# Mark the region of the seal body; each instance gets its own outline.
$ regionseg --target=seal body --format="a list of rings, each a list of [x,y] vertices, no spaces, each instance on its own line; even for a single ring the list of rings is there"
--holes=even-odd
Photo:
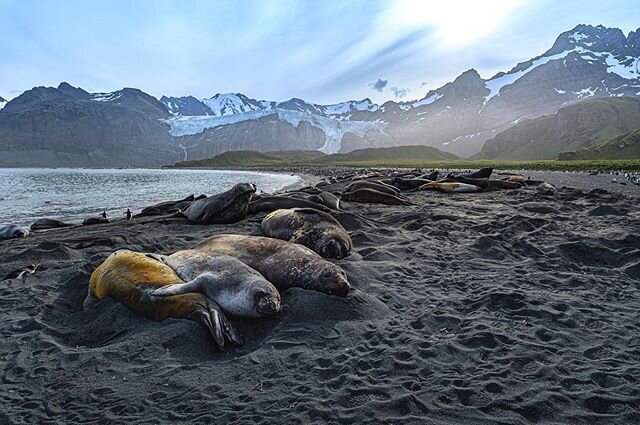
[[[478,192],[480,189],[480,187],[473,185],[465,183],[455,182],[434,182],[420,186],[419,190],[434,190],[442,192],[451,193],[467,193]]]
[[[548,183],[544,182],[535,187],[537,191],[537,192],[542,194],[551,195],[555,193],[556,192],[556,188],[552,185]]]
[[[30,226],[31,230],[43,230],[55,228],[68,227],[73,225],[54,219],[45,218],[37,220]]]
[[[425,184],[433,182],[429,179],[419,178],[408,178],[394,177],[392,181],[394,186],[401,190],[410,190],[415,189]]]
[[[184,210],[195,201],[206,198],[206,195],[201,195],[196,198],[193,194],[177,201],[166,201],[145,208],[138,214],[133,217],[141,217],[170,214],[173,214]]]
[[[346,297],[350,288],[345,272],[338,266],[326,260],[307,247],[273,238],[242,235],[223,234],[211,237],[195,245],[192,249],[204,252],[210,255],[227,255],[238,259],[261,274],[279,290],[283,291],[291,287],[297,287]]]
[[[168,318],[187,319],[200,323],[211,335],[218,346],[222,348],[225,342],[225,337],[235,344],[242,344],[242,337],[230,323],[216,303],[210,301],[201,293],[187,293],[168,297],[154,296],[153,291],[169,285],[186,284],[172,268],[161,262],[144,254],[125,250],[121,250],[110,255],[92,274],[89,283],[88,294],[84,302],[85,309],[104,298],[111,298],[123,304],[136,313],[153,320],[160,321]],[[199,276],[201,281],[215,278],[207,273]]]
[[[239,260],[229,256],[212,256],[200,251],[190,250],[182,250],[168,256],[161,256],[162,262],[172,268],[181,279],[189,283],[165,286],[153,292],[155,296],[164,296],[197,292],[205,295],[210,302],[215,302],[225,313],[236,317],[253,318],[268,316],[278,313],[281,307],[280,295],[276,288],[259,273]],[[203,280],[198,278],[205,273],[212,274],[216,279]]]
[[[28,236],[30,232],[27,228],[13,224],[8,224],[6,225],[0,225],[0,239],[4,239],[21,238]]]
[[[353,192],[360,189],[371,189],[380,192],[392,195],[397,195],[400,191],[396,187],[379,182],[371,181],[360,181],[352,183],[345,188],[345,192]]]
[[[225,192],[192,202],[183,213],[190,222],[201,224],[225,224],[234,223],[241,220],[246,217],[249,203],[256,190],[255,185],[248,183],[239,183],[229,190]]]
[[[261,226],[264,234],[269,237],[280,239],[306,246],[325,258],[344,258],[352,248],[352,242],[348,233],[337,220],[330,215],[321,211],[310,209],[297,208],[293,209],[282,209],[272,212],[263,219]]]
[[[307,199],[294,196],[275,195],[273,196],[265,196],[253,202],[249,206],[249,213],[254,214],[260,212],[270,212],[278,209],[301,208],[311,208],[326,212],[331,212],[331,209],[319,203]]]
[[[89,217],[85,219],[84,220],[82,224],[85,225],[91,225],[109,223],[109,219],[101,216],[97,216],[99,217]]]
[[[365,203],[376,203],[390,205],[411,205],[411,202],[396,195],[367,188],[363,188],[345,193],[341,196],[341,200],[346,201]]]
[[[207,306],[205,298],[200,294],[191,294],[172,299],[155,299],[150,296],[152,291],[166,285],[181,284],[185,282],[170,267],[141,253],[123,250],[111,254],[93,273],[90,279],[87,299],[84,303],[89,305],[95,301],[108,297],[120,302],[135,312],[153,320],[159,321],[168,318],[187,318],[198,310],[206,311]]]

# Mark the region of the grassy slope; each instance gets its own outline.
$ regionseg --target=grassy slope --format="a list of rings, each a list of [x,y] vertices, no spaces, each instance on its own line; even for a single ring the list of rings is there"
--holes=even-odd
[[[316,152],[280,152],[262,153],[251,151],[228,152],[210,159],[177,163],[176,167],[229,168],[273,167],[277,168],[293,166],[309,167],[328,166],[437,168],[462,169],[470,169],[488,167],[505,170],[516,170],[520,169],[537,170],[640,170],[640,160],[625,160],[609,161],[605,160],[561,161],[550,160],[538,161],[478,160],[469,160],[459,159],[452,155],[442,152],[443,156],[436,155],[439,151],[432,152],[429,148],[414,150],[415,147],[399,148],[364,149],[347,154],[326,155]],[[425,153],[430,151],[433,157],[427,157],[416,153]]]
[[[605,142],[588,148],[584,148],[576,151],[566,152],[559,155],[559,160],[607,160],[640,159],[640,130],[636,130],[613,138]]]
[[[485,143],[482,150],[475,158],[479,159],[527,160],[542,159],[555,159],[562,152],[571,151],[590,146],[629,131],[636,129],[640,120],[640,100],[633,98],[603,98],[586,100],[563,108],[556,114],[523,121],[504,131]]]

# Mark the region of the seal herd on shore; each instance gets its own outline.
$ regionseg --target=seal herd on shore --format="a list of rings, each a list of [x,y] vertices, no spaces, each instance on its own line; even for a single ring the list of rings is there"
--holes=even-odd
[[[418,170],[407,172],[394,171],[358,172],[327,178],[315,185],[277,194],[257,194],[255,185],[241,182],[226,192],[211,196],[190,196],[181,200],[165,202],[145,208],[136,217],[162,216],[183,217],[191,223],[202,225],[235,223],[257,213],[267,213],[261,223],[262,236],[223,234],[212,236],[187,249],[166,255],[119,250],[113,253],[96,268],[90,278],[84,308],[88,308],[103,298],[114,299],[140,315],[158,321],[168,318],[188,319],[201,324],[221,349],[228,343],[242,345],[243,339],[227,317],[256,318],[273,316],[281,311],[281,293],[292,287],[321,292],[333,296],[346,297],[351,289],[344,269],[328,260],[346,258],[353,246],[351,237],[336,217],[347,214],[369,220],[356,212],[343,210],[343,202],[410,206],[415,204],[408,196],[415,191],[437,191],[447,193],[469,193],[534,186],[542,194],[554,194],[553,185],[514,174],[506,174],[492,180],[493,168],[484,168],[473,173],[452,173],[440,179],[438,170],[425,174]],[[0,239],[29,237],[30,229],[11,224],[0,226]],[[50,219],[40,219],[30,227],[34,231],[69,226],[69,224]],[[12,272],[4,279],[25,278],[41,269],[38,265],[31,265]],[[104,212],[102,217],[91,217],[85,220],[83,226],[109,222]]]

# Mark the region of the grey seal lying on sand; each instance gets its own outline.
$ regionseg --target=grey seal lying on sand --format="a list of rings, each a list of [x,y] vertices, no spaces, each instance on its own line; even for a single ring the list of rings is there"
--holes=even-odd
[[[191,222],[201,224],[225,224],[234,223],[239,221],[246,217],[250,200],[256,189],[256,185],[249,183],[239,183],[229,190],[225,192],[192,202],[182,213]]]
[[[375,190],[379,192],[386,193],[392,195],[397,195],[400,191],[399,189],[393,186],[385,184],[381,182],[367,181],[360,181],[352,183],[345,188],[344,192],[353,192],[360,189],[371,189]]]
[[[350,286],[345,273],[340,267],[326,260],[307,247],[277,239],[265,237],[225,234],[209,237],[191,248],[212,255],[228,255],[238,259],[260,273],[281,292],[291,287],[297,287],[345,297],[349,293]]]
[[[344,193],[341,197],[341,200],[346,201],[365,203],[376,203],[390,205],[412,205],[411,202],[396,195],[368,188],[363,188]]]
[[[293,209],[279,209],[266,216],[261,223],[261,228],[266,236],[304,245],[325,258],[344,258],[352,248],[352,241],[348,233],[336,219],[324,212],[308,208],[295,208]]]
[[[4,239],[21,238],[28,236],[30,232],[27,228],[13,224],[8,224],[6,225],[0,225],[0,239]]]
[[[30,227],[31,230],[43,230],[55,228],[68,227],[73,225],[71,224],[62,222],[58,220],[46,218],[42,218],[35,221]]]

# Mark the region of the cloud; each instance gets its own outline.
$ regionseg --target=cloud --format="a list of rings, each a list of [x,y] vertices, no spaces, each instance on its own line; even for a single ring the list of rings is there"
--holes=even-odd
[[[428,83],[424,81],[422,83],[421,81],[420,87],[423,87],[428,85]]]
[[[391,87],[391,91],[393,92],[395,97],[399,99],[404,97],[408,94],[409,90],[410,89],[405,88]]]
[[[374,82],[369,84],[368,86],[373,89],[379,92],[382,92],[385,87],[387,86],[388,82],[388,80],[384,80],[380,78],[379,78]]]

